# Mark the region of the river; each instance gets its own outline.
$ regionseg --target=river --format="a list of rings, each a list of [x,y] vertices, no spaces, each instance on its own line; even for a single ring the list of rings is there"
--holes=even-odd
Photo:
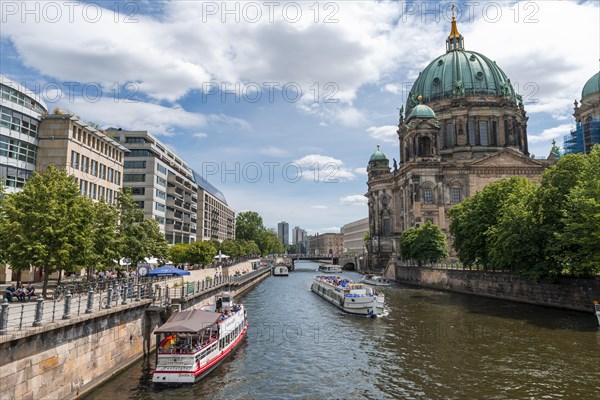
[[[384,288],[388,310],[386,317],[371,319],[347,315],[309,290],[318,264],[303,262],[287,277],[270,277],[236,300],[247,305],[250,328],[246,339],[232,357],[200,382],[193,385],[174,388],[153,387],[149,373],[155,360],[137,363],[88,395],[87,399],[360,399],[600,399],[600,328],[594,315],[406,286]],[[345,271],[342,276],[358,281],[360,274]]]

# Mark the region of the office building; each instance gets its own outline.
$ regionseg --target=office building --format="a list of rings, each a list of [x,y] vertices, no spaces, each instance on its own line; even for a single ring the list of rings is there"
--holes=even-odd
[[[229,206],[223,193],[211,184],[203,177],[198,173],[194,171],[193,176],[198,188],[197,196],[198,200],[197,204],[198,208],[198,231],[197,238],[204,241],[211,240],[217,240],[219,241],[235,239],[235,211]]]
[[[70,113],[64,113],[57,110],[52,114],[46,115],[41,118],[39,130],[39,147],[36,166],[37,172],[44,172],[49,165],[54,165],[65,170],[74,177],[82,195],[87,196],[94,200],[103,200],[109,203],[116,203],[117,197],[122,185],[124,155],[127,149],[100,130],[84,122],[77,115]]]
[[[18,84],[4,76],[0,75],[0,183],[3,187],[5,193],[11,193],[20,190],[28,178],[32,175],[36,168],[36,161],[38,150],[38,133],[41,116],[47,113],[46,105],[40,97],[22,85]]]
[[[365,234],[367,234],[369,229],[369,218],[367,217],[344,225],[342,229],[344,252],[348,254],[363,254],[365,251]]]
[[[123,180],[123,186],[131,189],[134,199],[138,204],[140,209],[144,210],[145,218],[153,218],[158,222],[161,230],[170,244],[181,243],[190,243],[196,241],[197,229],[197,195],[198,187],[194,181],[193,172],[184,161],[149,132],[145,131],[128,131],[112,128],[106,131],[129,150],[125,157]]]

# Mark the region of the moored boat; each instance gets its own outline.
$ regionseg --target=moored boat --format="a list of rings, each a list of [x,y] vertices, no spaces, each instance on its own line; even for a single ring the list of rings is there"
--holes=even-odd
[[[338,265],[337,265],[320,264],[318,268],[318,272],[327,273],[341,273],[342,271],[342,267]]]
[[[273,270],[273,276],[287,276],[289,275],[289,271],[287,267],[285,266],[275,266]]]
[[[350,280],[338,277],[324,276],[317,276],[311,285],[311,290],[347,313],[375,317],[383,314],[385,296],[381,293],[376,293],[372,288],[361,283],[357,283]]]
[[[370,274],[366,274],[362,279],[361,282],[362,282],[369,285],[376,286],[390,286],[391,284],[390,280],[384,277]]]
[[[155,330],[157,337],[157,359],[156,368],[152,374],[152,382],[157,383],[173,384],[186,383],[194,383],[213,370],[238,347],[246,333],[248,327],[245,307],[240,304],[233,304],[232,298],[227,292],[218,297],[216,304],[211,311],[204,309],[197,309],[182,311],[171,316],[167,322]]]

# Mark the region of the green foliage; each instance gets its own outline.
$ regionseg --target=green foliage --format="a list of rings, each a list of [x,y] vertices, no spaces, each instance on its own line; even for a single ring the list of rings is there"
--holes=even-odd
[[[262,217],[256,212],[252,211],[247,211],[245,212],[241,212],[237,215],[236,220],[236,239],[241,240],[254,240],[256,241],[262,231],[264,230]]]
[[[188,250],[189,244],[178,243],[173,245],[169,249],[169,257],[168,257],[170,261],[177,265],[181,264],[188,263],[188,254],[189,256]]]
[[[400,246],[402,258],[416,260],[420,264],[423,262],[434,262],[448,257],[448,253],[446,243],[446,238],[440,227],[428,221],[418,228],[410,228],[404,231],[400,240]]]
[[[196,241],[188,246],[188,252],[189,262],[192,264],[203,265],[207,265],[211,263],[216,255],[217,251],[213,245],[209,242]]]
[[[92,242],[88,236],[90,232],[89,205],[81,196],[73,177],[51,165],[44,174],[35,173],[26,183],[21,192],[9,195],[1,200],[2,220],[0,227],[0,239],[5,259],[15,271],[23,271],[33,266],[41,269],[44,273],[44,282],[42,294],[46,294],[48,278],[51,273],[62,270],[69,271],[77,269],[77,262],[81,260],[81,252],[90,251]]]
[[[466,265],[480,264],[485,268],[490,268],[492,264],[490,258],[490,238],[491,230],[498,222],[502,215],[502,207],[506,199],[510,198],[512,193],[519,190],[524,185],[529,184],[526,178],[511,177],[491,183],[482,190],[449,210],[448,214],[451,218],[450,232],[454,238],[454,246],[462,263]]]
[[[600,273],[600,145],[596,145],[585,159],[581,169],[577,185],[571,190],[566,198],[564,212],[561,221],[564,225],[564,230],[556,236],[557,240],[564,252],[564,260],[568,271],[577,276],[586,276]]]
[[[221,244],[221,245],[220,249],[222,253],[231,257],[238,257],[242,254],[241,249],[240,243],[236,240],[224,240]]]
[[[146,257],[166,258],[168,254],[168,245],[163,235],[160,231],[158,223],[152,219],[143,220],[143,212],[139,209],[133,199],[130,189],[126,188],[120,192],[118,199],[118,206],[120,222],[117,233],[118,241],[118,250],[119,258],[127,258],[131,260],[131,266],[143,262]]]
[[[501,180],[486,186],[483,190],[450,210],[449,215],[452,219],[449,230],[454,237],[454,246],[462,262],[468,265],[481,264],[485,268],[509,269],[521,276],[534,281],[553,280],[563,272],[578,276],[588,276],[600,273],[600,182],[600,146],[596,146],[588,155],[572,154],[561,157],[556,165],[545,170],[539,185],[532,185],[523,178],[513,178]]]

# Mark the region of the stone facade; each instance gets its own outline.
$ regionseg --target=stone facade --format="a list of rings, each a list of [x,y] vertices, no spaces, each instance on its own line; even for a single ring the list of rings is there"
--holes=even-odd
[[[41,121],[39,131],[39,147],[36,165],[37,172],[44,172],[50,164],[65,170],[75,178],[82,194],[94,200],[102,199],[110,203],[115,203],[122,184],[124,153],[128,150],[103,132],[85,123],[73,114],[59,114],[45,115]]]
[[[326,233],[324,234],[317,234],[309,238],[310,243],[309,246],[310,255],[343,255],[343,235],[335,233]]]

